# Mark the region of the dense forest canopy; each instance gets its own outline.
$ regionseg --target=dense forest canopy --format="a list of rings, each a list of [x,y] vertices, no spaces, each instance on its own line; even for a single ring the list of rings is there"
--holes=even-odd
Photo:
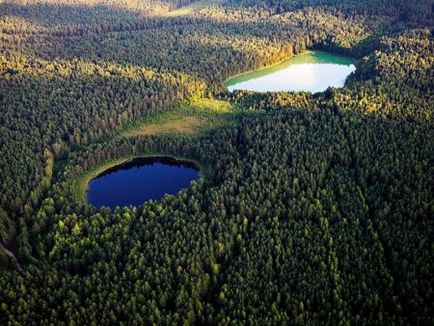
[[[433,283],[434,149],[434,4],[429,0],[306,0],[146,1],[130,0],[0,0],[0,324],[113,324],[219,324],[240,323],[265,324],[433,324]],[[76,185],[83,175],[109,161],[151,153],[167,153],[195,159],[210,171],[179,194],[133,208],[97,209],[78,199]],[[331,88],[317,95],[304,92],[255,93],[244,91],[228,92],[222,84],[233,75],[278,62],[308,49],[320,49],[352,57],[357,67],[342,89]],[[170,134],[122,137],[120,132],[139,122],[203,97],[226,100],[236,112],[228,114],[231,122],[194,136]]]

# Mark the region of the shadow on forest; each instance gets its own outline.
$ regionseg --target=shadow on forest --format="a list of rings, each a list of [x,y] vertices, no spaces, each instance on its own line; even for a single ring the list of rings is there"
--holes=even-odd
[[[28,55],[50,61],[54,59],[68,60],[79,59],[92,62],[111,63],[156,69],[180,71],[201,78],[209,79],[217,74],[222,81],[232,74],[251,68],[254,61],[258,59],[258,49],[271,49],[278,41],[269,41],[269,31],[261,22],[215,22],[207,18],[183,17],[164,18],[160,17],[147,17],[138,11],[133,11],[120,7],[55,4],[42,4],[22,5],[8,3],[0,5],[0,18],[11,16],[19,17],[31,24],[38,24],[48,28],[40,30],[44,35],[50,30],[49,35],[37,39],[38,46],[34,46],[34,40],[17,45],[19,51]],[[254,46],[244,47],[246,43]]]
[[[143,13],[132,11],[125,8],[105,5],[83,5],[59,4],[37,3],[28,5],[18,4],[9,2],[0,4],[0,18],[4,18],[10,16],[18,17],[30,23],[38,24],[53,27],[69,25],[72,27],[77,26],[82,26],[88,24],[101,24],[112,23],[121,20],[135,20],[143,17]]]
[[[49,29],[39,31],[45,36],[37,39],[38,46],[34,46],[34,40],[16,45],[21,53],[47,60],[59,59],[66,60],[80,59],[86,61],[110,62],[122,65],[134,65],[140,67],[147,67],[159,70],[163,68],[195,75],[200,78],[221,71],[221,65],[215,65],[216,62],[228,62],[232,70],[242,62],[251,62],[255,53],[249,53],[235,44],[256,43],[266,44],[269,35],[257,23],[211,22],[207,19],[189,18],[180,18],[146,17],[138,11],[132,11],[119,7],[54,4],[44,4],[22,5],[7,3],[0,5],[0,18],[12,16],[21,18],[31,25],[40,25]],[[12,31],[8,34],[15,34],[21,31]]]

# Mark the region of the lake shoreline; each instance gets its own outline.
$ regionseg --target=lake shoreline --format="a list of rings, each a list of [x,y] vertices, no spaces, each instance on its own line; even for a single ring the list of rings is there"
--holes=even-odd
[[[223,83],[224,86],[227,90],[227,88],[226,84],[232,79],[234,79],[238,77],[252,73],[257,72],[275,67],[296,56],[306,54],[310,54],[314,52],[324,52],[326,51],[317,50],[319,51],[313,50],[306,50],[297,54],[294,54],[284,59],[272,64],[268,65],[265,66],[261,68],[248,70],[244,72],[236,74],[224,80]]]
[[[91,205],[88,201],[88,196],[89,184],[92,180],[97,178],[107,171],[116,167],[127,163],[135,159],[156,158],[163,158],[161,157],[170,158],[179,161],[190,162],[198,167],[199,179],[203,177],[205,178],[210,173],[210,169],[208,168],[202,163],[194,159],[162,152],[156,152],[154,153],[149,153],[141,155],[134,155],[126,156],[111,160],[105,162],[88,171],[79,178],[76,181],[73,186],[73,194],[75,198],[78,202],[86,204]]]
[[[295,55],[293,55],[285,59],[271,65],[237,74],[225,80],[224,86],[229,93],[238,90],[257,92],[294,92],[305,91],[313,93],[321,92],[330,87],[344,87],[347,77],[356,70],[355,62],[354,58],[321,50],[307,50]],[[338,71],[330,71],[334,69]]]

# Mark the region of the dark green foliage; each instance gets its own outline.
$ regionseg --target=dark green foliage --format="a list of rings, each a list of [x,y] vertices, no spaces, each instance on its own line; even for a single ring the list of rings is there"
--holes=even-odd
[[[0,244],[14,252],[24,269],[18,273],[15,260],[1,247],[0,264],[9,268],[0,274],[0,324],[153,324],[223,324],[234,323],[269,324],[432,324],[433,312],[433,217],[434,151],[433,114],[434,46],[431,17],[425,1],[307,1],[237,1],[237,6],[219,5],[185,17],[169,18],[132,14],[146,9],[132,6],[127,10],[113,10],[111,0],[88,12],[79,6],[58,7],[54,4],[15,7],[9,3],[1,6],[0,36]],[[138,207],[99,210],[75,200],[74,184],[84,173],[111,159],[154,152],[169,153],[194,159],[210,169],[207,175],[176,195]],[[322,94],[225,92],[221,83],[230,75],[278,61],[308,47],[320,48],[354,55],[358,69],[343,89],[329,89]],[[235,123],[198,136],[151,136],[122,139],[115,132],[143,116],[160,112],[175,102],[205,93],[229,100],[240,110]],[[42,13],[56,9],[67,19],[48,21]],[[164,1],[170,9],[192,1]],[[416,10],[405,17],[401,15],[410,4]]]
[[[8,215],[4,210],[0,208],[0,241],[3,243],[7,243],[14,234],[15,232],[14,224],[8,216]]]

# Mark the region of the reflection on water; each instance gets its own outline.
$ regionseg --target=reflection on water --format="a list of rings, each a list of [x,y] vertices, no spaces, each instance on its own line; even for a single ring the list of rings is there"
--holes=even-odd
[[[229,91],[238,90],[248,90],[260,92],[275,91],[308,91],[314,93],[323,91],[331,86],[336,87],[340,87],[344,86],[347,76],[352,73],[356,69],[351,59],[324,52],[316,51],[295,56],[275,66],[249,73],[231,79],[225,84]]]
[[[109,169],[90,181],[88,188],[87,198],[89,203],[97,207],[104,206],[114,208],[117,206],[138,206],[151,199],[157,200],[162,198],[166,194],[175,194],[180,190],[189,186],[191,181],[199,178],[199,167],[192,162],[186,161],[180,161],[170,157],[147,157],[143,158],[137,158]]]

